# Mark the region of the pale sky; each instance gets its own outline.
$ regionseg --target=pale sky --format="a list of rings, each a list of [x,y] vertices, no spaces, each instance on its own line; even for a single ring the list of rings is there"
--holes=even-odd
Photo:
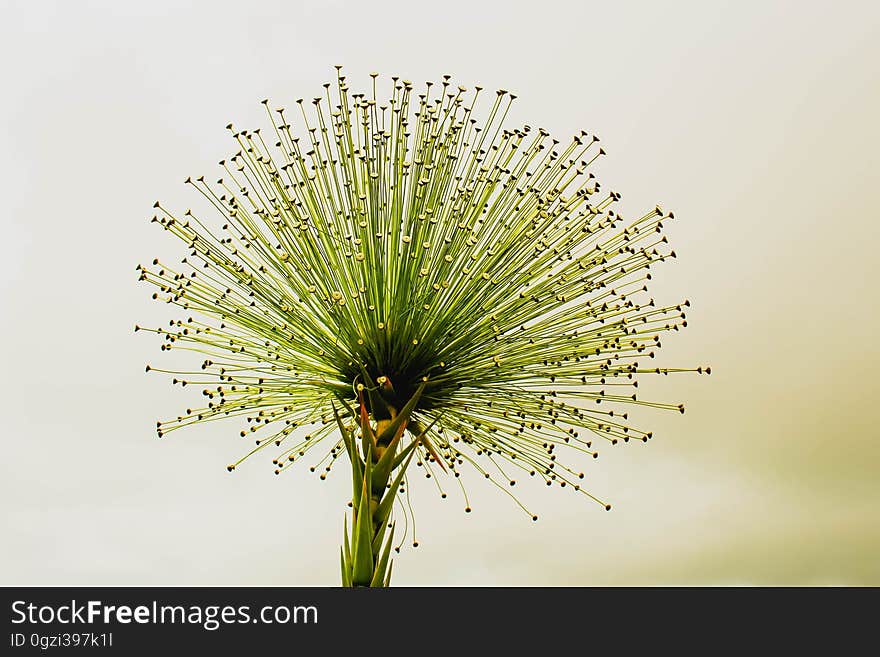
[[[274,478],[268,456],[257,456],[229,475],[224,466],[242,452],[236,423],[213,423],[156,441],[155,420],[178,413],[186,401],[169,382],[144,374],[144,364],[159,358],[158,342],[131,329],[169,316],[136,281],[135,266],[177,246],[148,222],[155,198],[184,209],[192,199],[183,178],[217,171],[217,161],[234,149],[224,125],[258,127],[264,123],[263,97],[283,105],[315,94],[342,63],[352,86],[366,88],[370,70],[423,82],[451,73],[458,84],[508,88],[518,94],[510,124],[540,125],[562,140],[581,129],[600,135],[607,154],[596,172],[603,184],[622,193],[621,213],[635,215],[659,202],[677,215],[667,232],[679,257],[655,274],[652,294],[663,301],[692,300],[686,331],[664,338],[660,361],[669,366],[712,365],[712,377],[683,376],[644,381],[642,396],[687,403],[686,415],[643,409],[633,413],[655,440],[609,448],[587,468],[590,489],[615,505],[610,513],[565,490],[523,487],[522,497],[542,518],[535,524],[504,495],[473,477],[468,487],[473,514],[453,495],[442,501],[428,481],[414,490],[420,548],[403,550],[393,567],[397,585],[742,584],[880,584],[880,439],[877,275],[880,183],[880,6],[876,3],[719,2],[635,3],[563,2],[264,2],[234,3],[6,2],[0,6],[2,235],[0,270],[1,417],[4,459],[0,460],[0,584],[336,584],[348,482],[342,470],[323,483],[303,467]]]

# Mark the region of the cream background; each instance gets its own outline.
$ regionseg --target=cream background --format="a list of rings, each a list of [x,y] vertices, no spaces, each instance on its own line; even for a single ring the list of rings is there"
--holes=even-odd
[[[0,584],[336,584],[347,481],[341,472],[322,484],[304,469],[273,478],[268,457],[258,457],[230,476],[223,468],[242,448],[235,424],[216,424],[156,441],[152,424],[186,405],[178,387],[142,373],[144,362],[160,362],[157,340],[130,332],[134,323],[153,323],[166,314],[135,281],[134,264],[172,251],[168,236],[147,223],[154,198],[183,209],[193,200],[181,181],[187,174],[214,174],[217,161],[233,147],[223,125],[260,126],[264,96],[281,105],[315,94],[341,62],[354,87],[366,86],[371,69],[423,81],[451,72],[459,84],[509,88],[519,94],[512,120],[542,126],[561,139],[581,128],[600,134],[608,154],[597,171],[600,180],[623,194],[621,212],[633,215],[659,201],[677,214],[668,231],[679,258],[657,272],[652,293],[660,300],[692,299],[688,330],[664,340],[663,364],[712,364],[713,376],[665,377],[643,393],[688,404],[688,414],[641,411],[641,425],[656,431],[652,443],[607,448],[588,471],[592,490],[614,502],[611,514],[564,490],[523,489],[524,500],[543,518],[534,524],[500,493],[471,477],[472,514],[466,515],[453,487],[444,502],[426,484],[415,491],[420,547],[396,558],[396,584],[880,584],[878,318],[880,7],[877,3],[693,2],[670,3],[518,2],[229,3],[3,2],[0,6],[0,61],[2,66],[0,257],[0,522]]]

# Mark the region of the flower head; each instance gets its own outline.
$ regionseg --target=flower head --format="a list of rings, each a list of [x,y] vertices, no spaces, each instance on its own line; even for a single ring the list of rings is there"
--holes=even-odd
[[[235,416],[246,419],[240,435],[256,439],[252,453],[273,446],[276,474],[287,469],[320,443],[328,448],[313,469],[325,474],[344,449],[333,407],[358,405],[378,423],[387,422],[418,392],[407,435],[425,435],[415,452],[427,475],[471,469],[508,491],[522,472],[594,496],[581,485],[582,473],[565,458],[575,452],[595,457],[601,444],[650,439],[652,434],[629,425],[627,407],[638,405],[684,411],[684,406],[639,399],[638,376],[683,371],[651,365],[664,333],[685,327],[687,301],[662,307],[646,294],[654,266],[675,256],[661,230],[674,216],[656,207],[629,221],[614,211],[620,194],[602,189],[590,167],[604,153],[596,136],[583,132],[562,143],[541,128],[504,126],[514,94],[453,86],[449,77],[416,90],[411,82],[392,76],[390,98],[378,96],[376,74],[368,93],[353,93],[343,74],[312,101],[299,100],[292,112],[265,104],[270,127],[249,131],[227,126],[238,146],[213,185],[201,177],[185,180],[215,209],[215,223],[189,210],[176,215],[157,202],[153,221],[185,243],[189,254],[176,266],[157,260],[139,268],[140,279],[156,287],[153,298],[180,307],[186,317],[152,330],[162,338],[162,350],[188,349],[201,355],[193,371],[154,370],[172,373],[174,384],[203,386],[205,404],[157,426],[160,437],[190,424]]]

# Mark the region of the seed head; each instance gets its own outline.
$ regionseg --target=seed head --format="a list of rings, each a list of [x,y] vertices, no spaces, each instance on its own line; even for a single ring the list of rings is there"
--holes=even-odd
[[[187,318],[158,329],[135,327],[158,335],[162,350],[182,349],[208,356],[195,371],[150,370],[172,374],[176,383],[205,385],[206,404],[159,425],[160,436],[190,424],[224,418],[245,418],[241,437],[254,437],[257,445],[227,469],[272,444],[279,449],[272,466],[280,474],[332,434],[327,454],[311,468],[324,478],[342,450],[331,404],[357,407],[380,423],[425,385],[407,428],[408,441],[424,435],[417,448],[419,464],[435,482],[438,468],[455,475],[470,467],[510,495],[516,469],[600,501],[576,482],[585,476],[556,455],[598,457],[594,442],[645,441],[652,436],[630,425],[624,407],[633,405],[683,411],[684,405],[641,400],[635,393],[640,375],[709,370],[647,367],[660,347],[660,333],[685,327],[688,301],[661,307],[645,294],[654,269],[676,253],[668,249],[662,223],[674,217],[657,207],[629,220],[617,212],[618,192],[604,192],[590,168],[605,151],[584,131],[564,144],[542,128],[503,126],[514,95],[500,88],[480,114],[476,108],[481,86],[473,94],[444,80],[414,95],[412,83],[393,78],[388,100],[377,98],[377,74],[371,74],[370,94],[352,93],[338,67],[335,91],[297,105],[295,120],[263,101],[272,130],[237,131],[229,124],[236,145],[214,185],[201,176],[186,178],[216,215],[213,220],[192,209],[178,218],[156,201],[154,222],[182,242],[188,253],[178,267],[158,262],[136,268],[140,279],[154,288],[153,299],[183,309]]]

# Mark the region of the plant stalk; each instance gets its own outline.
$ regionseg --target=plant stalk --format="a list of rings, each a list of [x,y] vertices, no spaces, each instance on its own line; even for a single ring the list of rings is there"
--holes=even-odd
[[[350,417],[359,421],[359,426],[346,427],[334,405],[334,413],[343,438],[352,468],[352,513],[350,525],[347,518],[340,556],[343,587],[387,587],[390,583],[392,564],[390,554],[394,537],[394,525],[391,519],[395,495],[403,481],[406,470],[416,452],[417,446],[424,440],[427,429],[418,436],[411,433],[412,439],[405,447],[401,447],[401,442],[409,420],[424,387],[424,382],[400,410],[383,401],[378,394],[370,394],[372,413],[368,411],[360,389],[358,414],[348,408]],[[378,404],[382,404],[386,416],[373,422]]]

